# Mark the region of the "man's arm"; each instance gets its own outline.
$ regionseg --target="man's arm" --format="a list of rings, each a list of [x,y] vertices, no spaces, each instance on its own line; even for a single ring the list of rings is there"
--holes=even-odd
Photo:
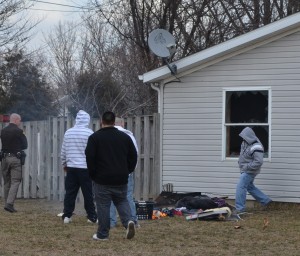
[[[263,162],[263,153],[261,152],[254,152],[253,157],[253,159],[248,165],[249,168],[255,170],[259,169],[262,166]]]
[[[95,161],[96,157],[96,144],[92,136],[91,135],[88,139],[87,145],[85,151],[87,165],[87,169],[88,167],[90,177],[93,178],[95,175],[96,169],[96,165]]]
[[[262,146],[258,144],[256,144],[251,147],[250,151],[252,155],[253,159],[248,165],[248,168],[255,170],[259,169],[262,165],[263,164],[263,160],[264,150]]]
[[[60,153],[61,157],[61,161],[64,168],[67,167],[66,158],[66,134],[63,139],[63,141],[61,149],[61,155]]]
[[[129,174],[130,172],[131,174],[134,170],[137,164],[137,151],[135,146],[131,139],[129,141],[129,151],[127,159],[128,165]]]

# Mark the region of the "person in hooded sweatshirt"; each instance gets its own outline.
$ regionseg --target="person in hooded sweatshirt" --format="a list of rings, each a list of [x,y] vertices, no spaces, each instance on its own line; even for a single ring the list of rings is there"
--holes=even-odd
[[[241,149],[239,158],[238,163],[241,175],[238,183],[236,189],[236,194],[235,205],[237,213],[244,212],[246,207],[246,200],[247,190],[254,198],[254,199],[261,203],[261,205],[266,206],[273,201],[254,185],[254,180],[256,176],[260,173],[261,167],[263,163],[264,148],[262,144],[252,129],[246,126],[239,135],[243,140],[241,145]]]
[[[127,199],[129,203],[131,211],[131,215],[132,219],[134,222],[136,227],[140,227],[139,223],[138,225],[138,220],[136,210],[136,206],[135,204],[133,195],[134,191],[134,180],[133,173],[128,174],[127,194]],[[132,132],[124,128],[124,119],[116,117],[114,127],[128,135],[131,139],[134,144],[137,154],[138,152],[138,146],[135,138]],[[117,224],[117,220],[116,209],[115,205],[111,202],[110,213],[110,228],[114,228]]]
[[[87,214],[88,222],[97,223],[97,215],[93,199],[92,182],[87,167],[85,152],[86,145],[89,137],[93,132],[88,126],[90,122],[90,115],[81,109],[77,114],[74,127],[67,130],[64,135],[61,151],[61,159],[63,167],[66,173],[65,184],[65,189],[64,208],[62,218],[64,223],[67,224],[72,221],[71,217],[75,208],[75,203],[79,189],[81,188],[84,200],[84,207]]]

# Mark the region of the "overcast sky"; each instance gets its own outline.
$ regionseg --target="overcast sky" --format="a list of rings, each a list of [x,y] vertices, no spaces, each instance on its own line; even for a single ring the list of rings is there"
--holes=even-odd
[[[80,15],[84,12],[79,8],[86,6],[88,0],[42,0],[44,1],[39,1],[34,4],[29,10],[30,16],[36,19],[43,19],[40,23],[34,30],[35,36],[31,41],[29,47],[34,49],[38,47],[45,46],[44,36],[50,33],[59,22],[68,21],[73,21],[76,23],[80,23]]]

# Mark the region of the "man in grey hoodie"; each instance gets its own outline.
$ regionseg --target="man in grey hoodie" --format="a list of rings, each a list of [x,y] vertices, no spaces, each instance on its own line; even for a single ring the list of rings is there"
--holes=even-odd
[[[66,131],[64,137],[61,152],[61,159],[63,167],[66,173],[65,184],[65,189],[66,191],[64,201],[64,211],[62,217],[64,223],[67,224],[72,221],[71,217],[75,208],[75,202],[80,187],[83,194],[84,200],[84,206],[87,213],[88,222],[97,223],[97,216],[93,199],[92,184],[92,180],[90,179],[85,156],[85,150],[89,136],[94,132],[88,128],[90,121],[90,115],[81,109],[77,114],[74,127],[71,128]]]
[[[272,200],[254,185],[254,180],[256,176],[260,173],[261,167],[263,163],[264,147],[251,128],[245,127],[239,135],[243,140],[241,145],[241,149],[239,158],[238,162],[241,174],[239,181],[236,188],[236,196],[235,205],[237,213],[245,212],[246,203],[246,199],[247,191],[259,202],[264,206],[268,205]]]

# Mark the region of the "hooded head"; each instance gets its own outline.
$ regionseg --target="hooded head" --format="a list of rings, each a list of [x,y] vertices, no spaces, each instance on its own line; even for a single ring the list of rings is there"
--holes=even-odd
[[[82,110],[80,110],[77,114],[75,122],[75,126],[88,127],[90,122],[90,115],[84,111]]]
[[[247,127],[242,130],[242,132],[238,135],[249,144],[253,144],[254,142],[259,141],[253,130],[249,127]]]

